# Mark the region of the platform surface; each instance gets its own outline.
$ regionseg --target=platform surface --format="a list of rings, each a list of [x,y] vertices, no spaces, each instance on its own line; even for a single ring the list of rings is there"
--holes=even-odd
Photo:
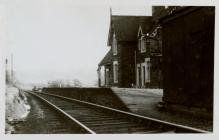
[[[205,130],[212,131],[213,129],[213,122],[210,120],[204,119],[197,116],[192,116],[190,115],[172,112],[167,112],[163,110],[160,110],[157,106],[158,101],[162,101],[163,91],[162,89],[144,89],[124,88],[112,88],[113,92],[124,102],[131,111],[131,112],[145,116],[151,117],[170,122],[189,126]]]

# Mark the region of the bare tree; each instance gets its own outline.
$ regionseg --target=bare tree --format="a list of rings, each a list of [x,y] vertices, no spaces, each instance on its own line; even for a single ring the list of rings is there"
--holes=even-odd
[[[49,81],[48,83],[48,87],[62,87],[63,83],[61,80],[56,80],[54,81]]]
[[[48,87],[81,87],[82,85],[82,83],[77,79],[72,80],[74,81],[66,80],[59,80],[49,81],[48,83]]]
[[[77,79],[74,79],[73,82],[73,86],[76,87],[82,87],[82,83]]]

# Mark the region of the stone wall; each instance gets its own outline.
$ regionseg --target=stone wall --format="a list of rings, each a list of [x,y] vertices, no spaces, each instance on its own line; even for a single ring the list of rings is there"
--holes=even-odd
[[[129,110],[126,106],[114,92],[109,88],[44,88],[43,87],[42,92],[54,94],[72,98],[81,100],[106,106],[110,107],[127,111],[129,111]]]

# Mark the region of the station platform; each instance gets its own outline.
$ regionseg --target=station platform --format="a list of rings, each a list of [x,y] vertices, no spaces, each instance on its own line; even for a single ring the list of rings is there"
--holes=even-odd
[[[170,112],[165,110],[161,110],[158,106],[158,103],[162,101],[163,91],[162,89],[145,89],[125,88],[112,88],[112,90],[124,103],[129,109],[132,113],[140,114],[141,115],[158,119],[170,122],[188,126],[205,130],[209,131],[213,131],[213,121],[207,119],[201,118],[198,116],[191,115],[183,113],[175,112]]]

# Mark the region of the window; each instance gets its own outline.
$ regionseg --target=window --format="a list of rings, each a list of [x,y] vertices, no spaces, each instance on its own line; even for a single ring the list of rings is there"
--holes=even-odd
[[[105,67],[103,66],[101,66],[100,69],[99,73],[100,75],[100,85],[103,86],[105,85],[105,80],[104,71]]]
[[[117,41],[115,36],[115,32],[113,35],[113,42],[112,46],[113,50],[113,55],[117,55]]]
[[[146,39],[144,38],[142,39],[141,40],[141,53],[146,52]]]
[[[138,41],[138,50],[142,53],[146,52],[146,37],[145,39],[143,35]]]
[[[118,61],[114,61],[113,64],[113,71],[114,83],[118,83]]]
[[[109,84],[109,70],[110,69],[106,68],[105,73],[105,85],[108,86]]]

